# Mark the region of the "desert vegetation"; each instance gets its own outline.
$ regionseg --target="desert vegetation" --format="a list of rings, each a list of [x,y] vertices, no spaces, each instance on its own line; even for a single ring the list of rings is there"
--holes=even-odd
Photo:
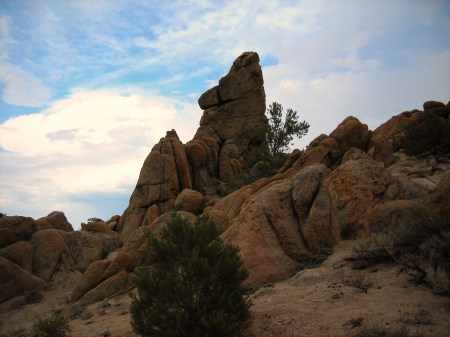
[[[137,295],[133,295],[133,301],[130,309],[134,331],[143,336],[188,336],[217,336],[230,337],[238,334],[249,314],[249,304],[244,296],[246,289],[242,284],[248,275],[239,257],[237,248],[222,241],[219,236],[221,231],[208,216],[199,216],[194,225],[174,213],[160,239],[153,236],[149,239],[149,251],[146,264],[135,270],[134,281],[137,287]]]

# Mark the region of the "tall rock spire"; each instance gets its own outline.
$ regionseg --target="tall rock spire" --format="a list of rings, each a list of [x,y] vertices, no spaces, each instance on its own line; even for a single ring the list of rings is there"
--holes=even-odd
[[[169,131],[152,150],[144,162],[135,188],[131,196],[129,205],[120,219],[118,230],[125,241],[135,229],[151,223],[161,215],[173,209],[177,197],[184,188],[197,190],[207,197],[216,196],[215,179],[225,179],[243,170],[246,166],[246,156],[252,147],[264,144],[265,138],[261,132],[267,125],[265,114],[265,100],[264,83],[258,55],[254,52],[245,52],[235,60],[228,74],[219,80],[219,84],[205,92],[199,99],[199,105],[204,110],[200,121],[200,125],[192,141],[182,144],[174,130]]]

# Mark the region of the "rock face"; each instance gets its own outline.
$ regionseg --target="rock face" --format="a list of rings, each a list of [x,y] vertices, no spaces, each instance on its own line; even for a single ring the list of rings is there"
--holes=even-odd
[[[128,274],[141,265],[148,247],[148,235],[160,236],[171,216],[170,211],[177,211],[182,217],[194,222],[197,214],[206,213],[224,229],[222,239],[238,246],[246,268],[250,271],[249,284],[256,287],[287,278],[311,260],[318,260],[341,240],[361,237],[408,222],[412,236],[397,241],[398,249],[408,249],[408,243],[427,233],[431,225],[447,231],[450,217],[450,156],[407,157],[400,149],[404,126],[416,119],[420,110],[407,111],[395,116],[372,132],[354,116],[346,117],[330,135],[320,135],[303,151],[295,150],[278,173],[245,186],[221,199],[217,195],[217,179],[225,180],[248,167],[255,148],[266,146],[262,131],[267,125],[263,79],[258,56],[255,52],[246,52],[236,59],[228,74],[199,98],[199,106],[204,110],[195,137],[185,145],[181,142],[175,130],[169,131],[153,148],[145,160],[128,206],[122,216],[116,216],[107,222],[92,222],[82,225],[82,230],[75,233],[62,212],[54,212],[36,221],[30,218],[0,216],[0,303],[26,291],[42,289],[72,273],[78,275],[78,281],[72,290],[71,301],[83,306],[122,291],[130,285]],[[448,118],[449,104],[431,101],[424,103],[425,113],[434,113],[443,118]],[[443,220],[433,224],[427,223],[430,214]]]
[[[249,284],[256,286],[285,279],[307,261],[319,255],[325,250],[334,247],[341,239],[367,236],[371,232],[392,224],[393,219],[411,222],[411,232],[418,236],[423,235],[427,229],[426,224],[430,209],[444,219],[449,219],[448,199],[442,198],[448,189],[441,187],[448,184],[447,172],[450,168],[450,157],[437,157],[430,156],[421,158],[409,157],[400,152],[399,139],[402,135],[402,127],[415,119],[418,111],[411,111],[395,116],[372,133],[366,126],[353,117],[346,118],[330,135],[322,135],[313,140],[304,152],[297,151],[292,154],[278,175],[260,180],[225,197],[207,211],[226,213],[230,225],[222,236],[226,240],[240,247],[240,254],[250,273]],[[411,243],[414,237],[404,239]],[[399,241],[398,246],[406,249]]]
[[[192,144],[188,143],[186,147],[195,146],[198,142],[211,143],[216,141],[221,149],[218,158],[218,165],[214,165],[213,177],[225,179],[241,171],[245,166],[245,156],[251,145],[261,144],[264,140],[256,131],[264,129],[267,124],[265,113],[266,108],[265,101],[264,83],[261,69],[258,54],[253,52],[246,52],[236,59],[228,74],[219,81],[219,85],[210,89],[199,98],[199,105],[204,111],[200,124]],[[202,183],[198,184],[194,176],[194,187],[201,188]]]
[[[245,52],[235,60],[228,74],[219,80],[219,84],[205,92],[199,99],[199,105],[204,111],[200,121],[200,125],[193,139],[185,145],[180,142],[175,130],[169,131],[152,150],[144,162],[136,187],[130,199],[130,203],[116,227],[125,242],[135,229],[150,224],[161,215],[173,209],[178,196],[185,188],[199,192],[207,199],[217,195],[215,179],[225,179],[243,170],[246,166],[246,156],[253,147],[265,144],[264,136],[260,131],[266,127],[267,121],[265,114],[265,96],[262,73],[257,52]],[[177,205],[177,209],[193,211],[185,208],[186,204],[184,201],[183,206]],[[204,208],[199,206],[193,213],[200,213]]]
[[[3,286],[0,290],[0,302],[21,294],[26,291],[36,291],[46,287],[50,282],[54,282],[58,275],[70,272],[82,273],[94,261],[105,258],[109,253],[119,248],[122,244],[118,234],[114,232],[115,235],[82,231],[75,232],[63,212],[52,212],[48,216],[35,220],[31,218],[15,216],[11,217],[5,216],[0,218],[0,226],[2,245],[0,249],[0,273]],[[61,278],[64,282],[68,281],[66,276]]]

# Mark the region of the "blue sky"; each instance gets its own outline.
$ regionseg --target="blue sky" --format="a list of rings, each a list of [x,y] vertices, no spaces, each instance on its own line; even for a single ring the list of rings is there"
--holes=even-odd
[[[121,214],[126,207],[145,157],[167,130],[176,129],[183,143],[189,141],[197,129],[202,112],[197,104],[198,97],[227,73],[234,59],[244,51],[253,50],[259,53],[263,69],[267,102],[276,101],[299,112],[300,116],[311,124],[310,134],[295,143],[295,147],[303,148],[319,134],[331,132],[346,116],[353,115],[373,129],[391,117],[403,111],[421,107],[425,100],[449,101],[450,94],[450,1],[408,0],[258,1],[188,1],[100,0],[96,1],[18,0],[0,0],[0,212],[38,218],[56,210],[63,211],[74,227],[94,216],[106,219],[115,214]]]

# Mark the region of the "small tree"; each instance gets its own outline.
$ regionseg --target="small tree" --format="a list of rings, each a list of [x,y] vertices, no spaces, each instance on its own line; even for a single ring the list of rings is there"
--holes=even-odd
[[[282,120],[283,114],[283,109],[282,105],[274,101],[267,110],[268,114],[268,122],[269,126],[266,134],[266,138],[271,155],[275,159],[281,154],[289,149],[289,146],[295,135],[300,138],[307,134],[310,126],[306,121],[299,122],[297,112],[289,108],[287,110],[284,121]]]
[[[242,282],[249,276],[238,254],[238,248],[225,243],[219,238],[220,232],[208,216],[200,216],[194,225],[174,213],[166,228],[162,233],[160,241],[152,235],[149,240],[148,265],[135,269],[134,280],[137,287],[137,295],[132,295],[133,299],[130,309],[134,331],[143,336],[168,337],[179,337],[237,336],[248,316],[249,303],[243,296],[246,290]]]

